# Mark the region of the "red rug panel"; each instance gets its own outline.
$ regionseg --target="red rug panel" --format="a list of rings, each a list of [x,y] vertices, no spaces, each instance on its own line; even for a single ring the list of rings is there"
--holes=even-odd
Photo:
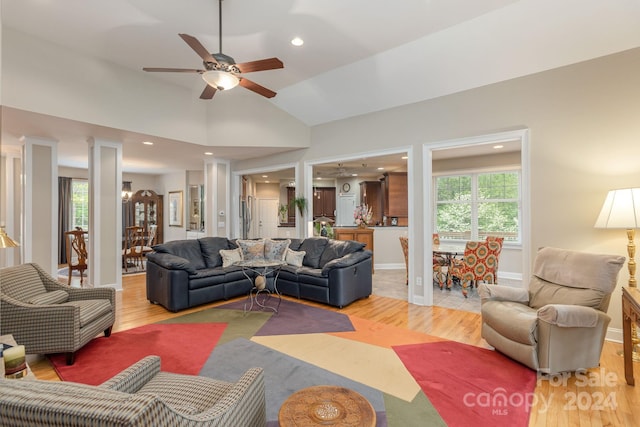
[[[530,410],[536,384],[536,373],[528,368],[495,351],[450,341],[432,343],[414,344],[393,347],[395,351],[449,427],[465,426],[503,426],[507,427],[528,426]]]
[[[65,355],[61,354],[49,356],[56,371],[62,380],[94,385],[100,384],[146,356],[151,355],[161,356],[161,370],[169,372],[194,375],[198,374],[226,328],[226,323],[177,323],[173,324],[152,324],[112,334],[109,338],[103,337],[95,338],[77,352],[74,365],[66,366]]]

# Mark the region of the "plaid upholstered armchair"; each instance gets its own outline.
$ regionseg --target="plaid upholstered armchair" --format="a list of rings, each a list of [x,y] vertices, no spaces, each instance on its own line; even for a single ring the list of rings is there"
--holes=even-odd
[[[109,337],[115,318],[115,290],[111,288],[72,288],[58,282],[37,264],[29,263],[0,269],[0,334],[12,334],[17,343],[25,345],[27,354],[66,353],[67,364],[73,364],[75,352],[103,331],[105,336]]]
[[[266,423],[265,396],[263,373],[261,368],[248,369],[235,384],[203,377],[161,372],[159,356],[148,356],[99,386],[92,386],[70,382],[30,381],[0,379],[0,418],[3,426],[48,425],[65,426],[85,426],[158,427],[167,426],[176,427],[221,426],[264,427]]]

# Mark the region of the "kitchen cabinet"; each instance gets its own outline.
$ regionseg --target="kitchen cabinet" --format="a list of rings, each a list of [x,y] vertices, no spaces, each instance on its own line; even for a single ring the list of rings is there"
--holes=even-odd
[[[380,181],[364,181],[360,183],[360,203],[361,205],[365,204],[372,209],[372,214],[371,225],[378,225],[382,224],[383,208],[382,185]]]
[[[332,230],[334,230],[334,238],[337,240],[352,240],[360,242],[365,244],[364,249],[369,250],[374,253],[374,228],[347,227],[341,228],[337,227]],[[372,273],[374,273],[374,259],[372,255]]]
[[[408,185],[406,172],[385,172],[383,176],[384,215],[388,218],[386,225],[391,225],[392,218],[398,218],[397,225],[404,226],[408,226]]]
[[[133,207],[133,215],[134,225],[142,227],[145,235],[149,235],[150,226],[156,226],[155,236],[153,244],[163,243],[163,196],[158,194],[151,190],[140,190],[131,197],[130,202]]]
[[[313,218],[324,216],[335,220],[336,200],[336,187],[315,187],[314,189],[313,202]]]

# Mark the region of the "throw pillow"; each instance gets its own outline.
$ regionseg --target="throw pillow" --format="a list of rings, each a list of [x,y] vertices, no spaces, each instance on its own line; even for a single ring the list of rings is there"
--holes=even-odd
[[[281,240],[277,240],[265,239],[264,258],[267,260],[284,261],[287,250],[291,242],[289,239]]]
[[[55,291],[48,292],[32,297],[27,303],[38,305],[59,304],[66,302],[68,299],[68,293],[63,290],[57,290]]]
[[[264,254],[265,242],[262,238],[258,240],[237,240],[237,244],[238,244],[242,252],[242,259],[248,261],[255,260],[264,259]]]
[[[222,266],[223,268],[228,267],[242,260],[242,253],[239,247],[236,249],[224,250],[220,250],[219,252],[223,262]]]
[[[287,264],[298,267],[301,267],[306,253],[305,251],[294,251],[290,249],[287,249],[285,256],[285,260]]]

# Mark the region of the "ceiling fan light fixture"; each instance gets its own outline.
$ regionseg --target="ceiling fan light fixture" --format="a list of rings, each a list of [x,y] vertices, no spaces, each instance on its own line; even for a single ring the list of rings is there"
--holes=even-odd
[[[202,76],[203,80],[209,85],[219,90],[227,90],[231,89],[235,87],[239,84],[239,78],[235,75],[231,73],[225,71],[217,70],[210,70],[203,73]]]

